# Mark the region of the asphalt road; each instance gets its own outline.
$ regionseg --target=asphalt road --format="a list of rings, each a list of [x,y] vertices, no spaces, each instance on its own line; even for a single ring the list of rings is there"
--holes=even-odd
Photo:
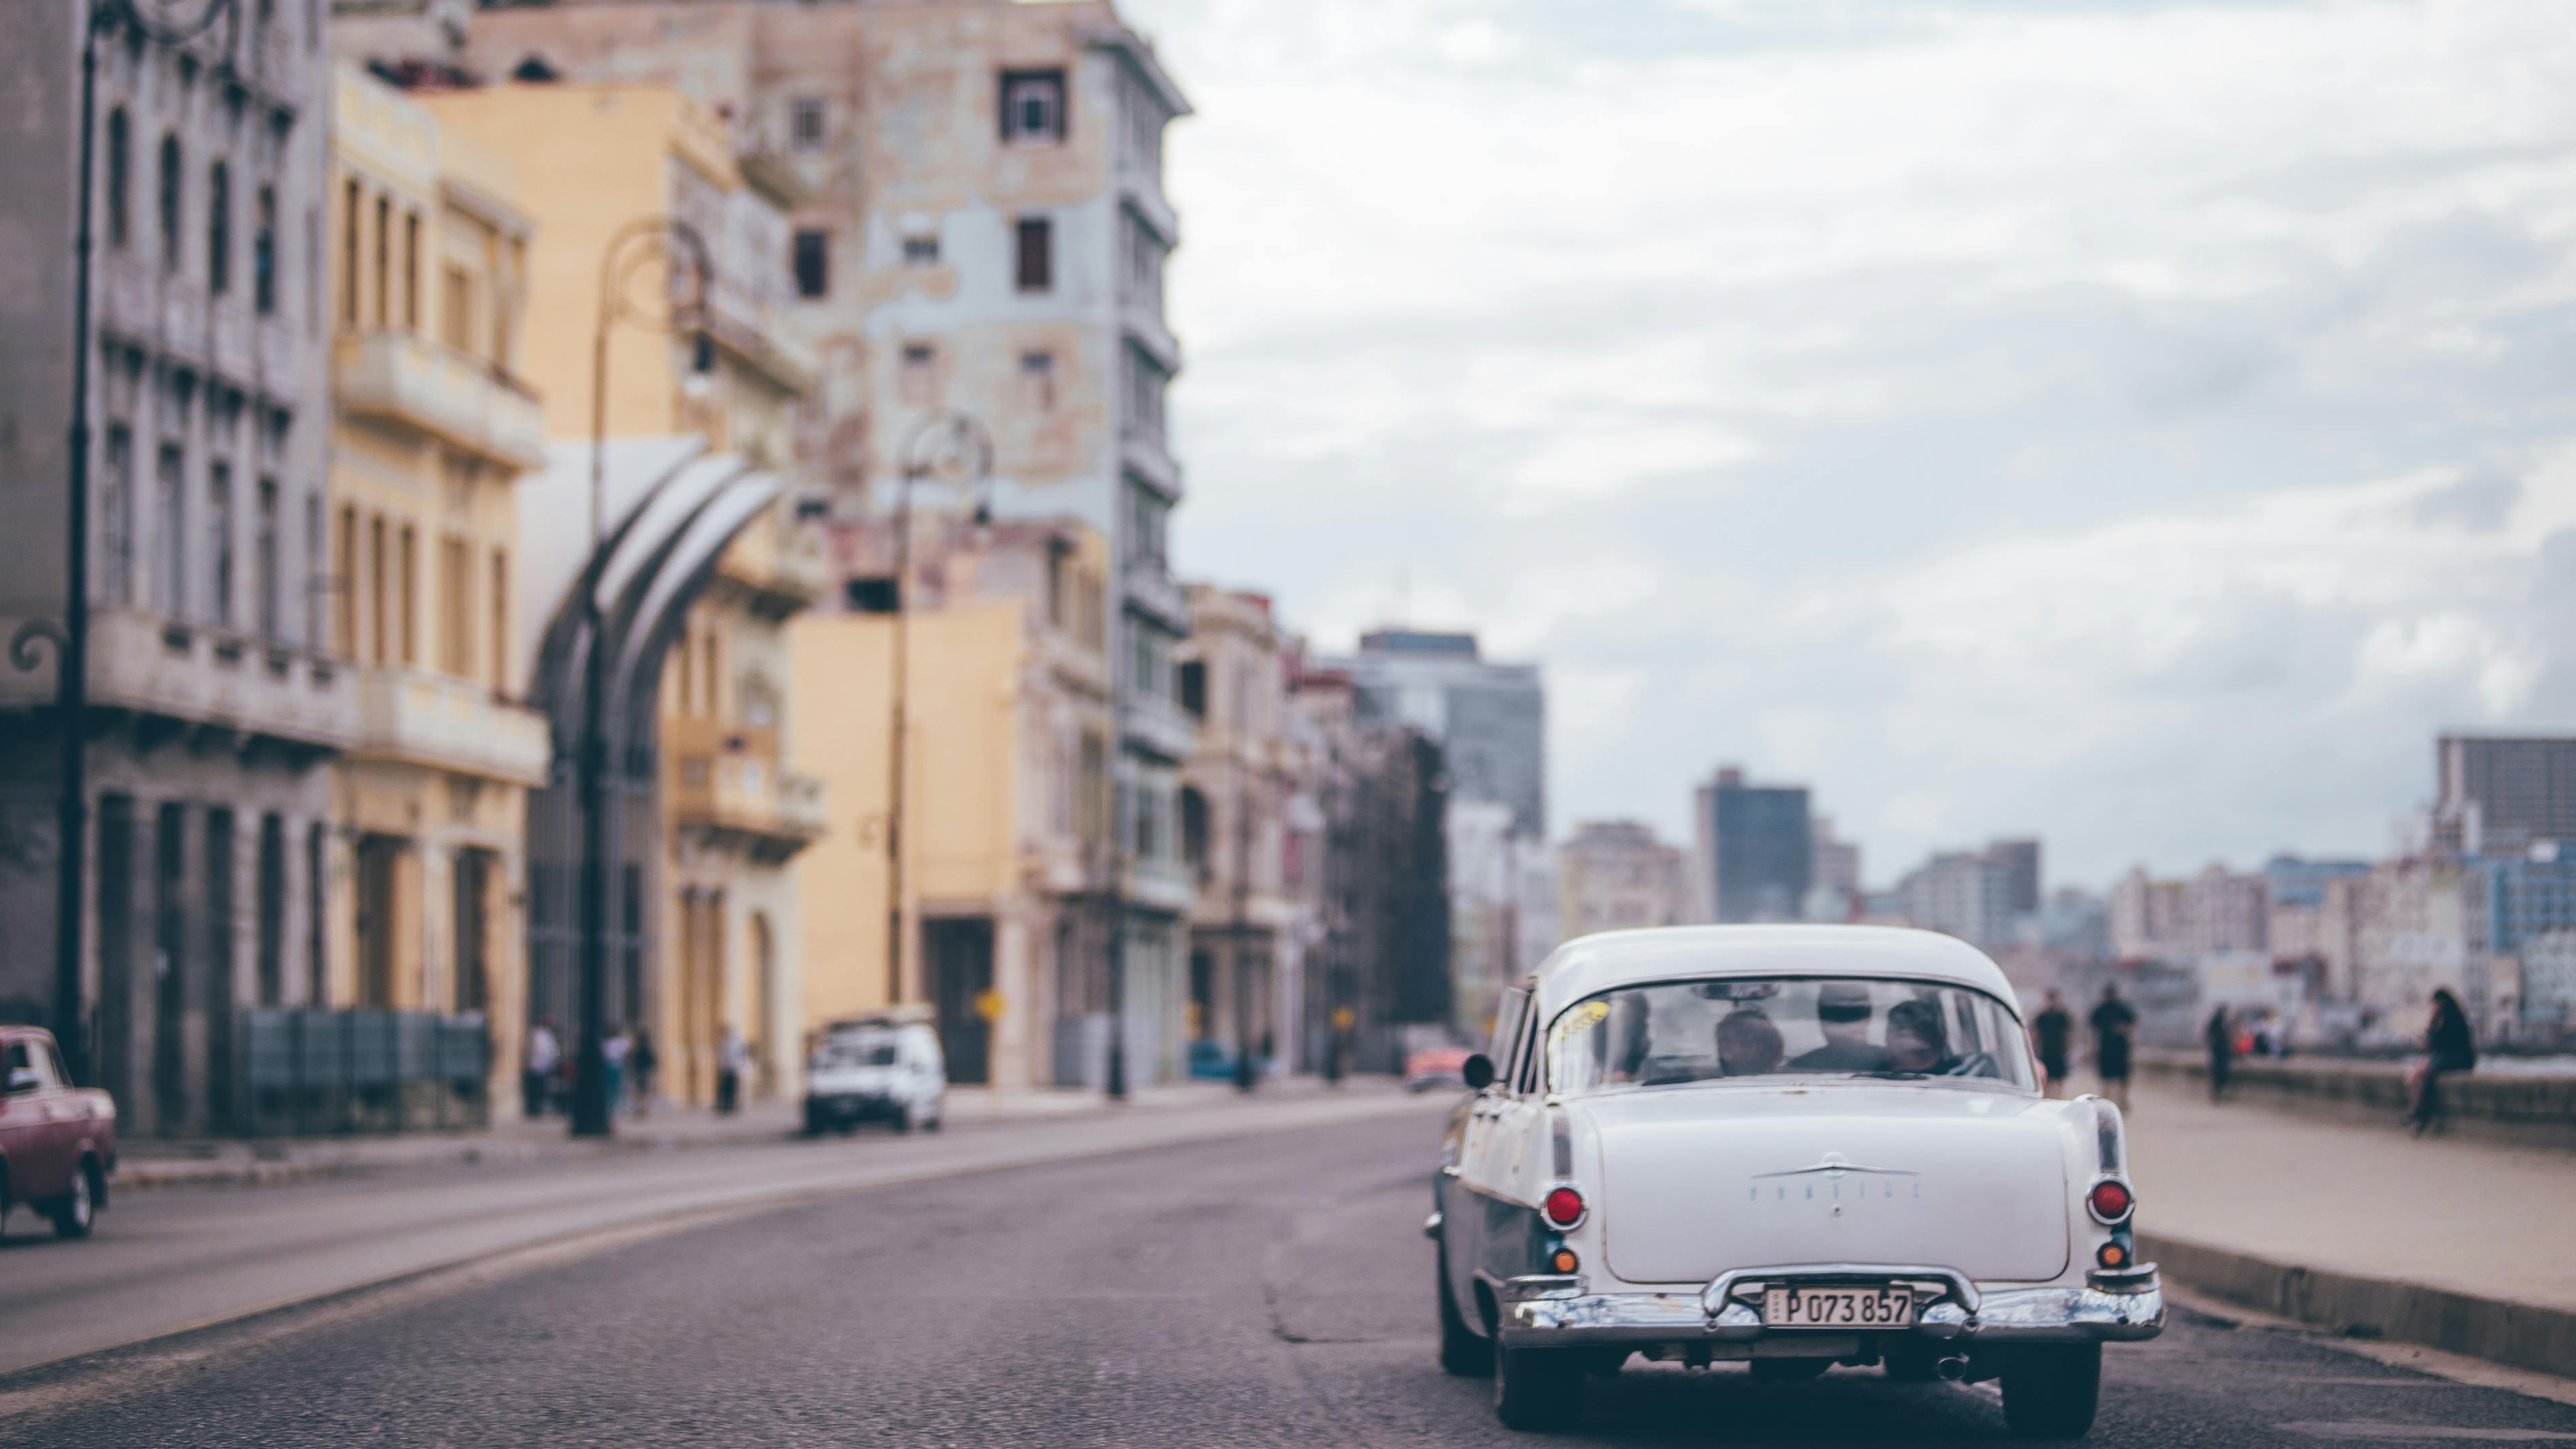
[[[1419,1234],[1434,1117],[1414,1112],[848,1191],[443,1288],[351,1301],[0,1379],[0,1444],[91,1445],[1463,1445],[1519,1442],[1492,1420],[1485,1383],[1445,1378],[1433,1363],[1430,1247]],[[2145,1446],[2576,1442],[2576,1407],[2420,1376],[2294,1333],[2238,1329],[2186,1315],[2158,1342],[2113,1350],[2096,1444]],[[1870,1370],[1839,1370],[1812,1385],[1757,1386],[1740,1370],[1631,1369],[1596,1396],[1576,1443],[1857,1444],[2001,1439],[1999,1401],[1983,1388],[1893,1385]],[[231,1194],[341,1215],[360,1233],[387,1204],[369,1191],[323,1186]],[[105,1233],[152,1232],[212,1195],[138,1199]],[[0,1297],[12,1322],[25,1314],[16,1248],[0,1259]],[[733,1153],[674,1154],[659,1170],[723,1174]]]

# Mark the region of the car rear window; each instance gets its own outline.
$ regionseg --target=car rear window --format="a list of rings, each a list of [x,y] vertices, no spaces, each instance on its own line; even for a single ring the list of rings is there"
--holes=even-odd
[[[2033,1089],[2035,1080],[2020,1024],[2000,1001],[1973,990],[1924,982],[1865,978],[1734,978],[1670,982],[1617,989],[1572,1004],[1550,1024],[1545,1049],[1552,1090],[1578,1092],[1750,1077],[1838,1076],[1896,1080],[1977,1079]]]

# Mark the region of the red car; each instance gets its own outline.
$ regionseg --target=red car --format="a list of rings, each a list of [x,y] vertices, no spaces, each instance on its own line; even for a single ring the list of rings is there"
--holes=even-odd
[[[115,1166],[114,1103],[105,1091],[72,1087],[54,1039],[44,1029],[0,1024],[0,1230],[5,1230],[8,1208],[23,1202],[51,1220],[58,1234],[70,1240],[87,1236],[107,1201],[107,1178]]]

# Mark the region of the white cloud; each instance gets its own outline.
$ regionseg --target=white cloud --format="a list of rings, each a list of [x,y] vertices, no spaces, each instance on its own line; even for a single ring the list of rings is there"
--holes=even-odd
[[[1485,629],[1491,649],[1542,658],[1554,685],[1556,819],[1635,813],[1679,833],[1690,781],[1721,756],[1806,779],[1888,875],[1922,849],[1992,831],[2040,829],[2063,869],[2098,880],[2138,857],[2188,864],[2283,846],[2373,850],[2387,816],[2425,791],[2425,735],[2447,722],[2576,723],[2576,661],[2536,606],[2576,550],[2576,452],[2576,86],[2576,32],[2550,7],[2491,0],[2084,6],[1760,0],[1307,0],[1130,0],[1200,109],[1173,134],[1170,182],[1189,237],[1173,268],[1172,316],[1192,355],[1174,404],[1192,491],[1178,528],[1183,568],[1266,585],[1329,645],[1396,613]]]

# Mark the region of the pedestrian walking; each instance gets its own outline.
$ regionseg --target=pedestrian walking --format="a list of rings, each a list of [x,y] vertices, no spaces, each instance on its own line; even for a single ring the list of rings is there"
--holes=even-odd
[[[2135,1012],[2120,997],[2115,983],[2105,983],[2101,1000],[2087,1018],[2096,1036],[2094,1063],[2104,1093],[2124,1111],[2128,1110],[2131,1069],[2131,1034],[2136,1022]]]
[[[2416,1065],[2411,1074],[2409,1124],[2418,1136],[2435,1127],[2441,1114],[2440,1079],[2446,1073],[2472,1072],[2477,1058],[2473,1031],[2458,998],[2447,988],[2437,988],[2431,995],[2432,1012],[2426,1035],[2427,1057]]]
[[[523,1074],[523,1114],[531,1119],[545,1116],[549,1103],[553,1079],[561,1064],[561,1048],[550,1018],[541,1018],[530,1030],[524,1049]]]
[[[741,1034],[729,1024],[721,1028],[716,1093],[716,1110],[721,1115],[732,1115],[738,1110],[742,1079],[751,1062],[750,1049]]]
[[[659,1061],[650,1030],[639,1022],[632,1030],[633,1043],[628,1058],[628,1066],[634,1090],[635,1115],[640,1118],[647,1115],[655,1090]]]
[[[2074,1022],[2057,988],[2047,990],[2043,1007],[2032,1022],[2033,1047],[2041,1069],[2044,1095],[2054,1098],[2064,1097],[2070,1073],[2070,1053]]]
[[[2236,1046],[2233,1028],[2226,1005],[2215,1007],[2203,1030],[2208,1054],[2208,1080],[2210,1096],[2213,1103],[2223,1100],[2227,1088]]]
[[[631,1040],[622,1026],[602,1043],[607,1106],[608,1111],[612,1116],[622,1109],[624,1081],[624,1065],[631,1046]]]

